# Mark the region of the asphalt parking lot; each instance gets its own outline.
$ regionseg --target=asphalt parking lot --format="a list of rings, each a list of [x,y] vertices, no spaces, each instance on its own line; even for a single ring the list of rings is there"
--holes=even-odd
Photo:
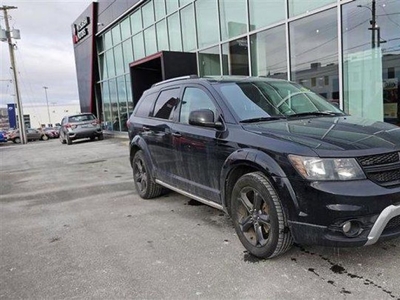
[[[206,206],[172,192],[157,199],[141,200],[134,189],[128,157],[128,141],[121,139],[106,139],[102,141],[75,142],[72,146],[63,145],[57,140],[31,142],[26,145],[0,144],[0,299],[121,299],[125,298],[138,299],[400,299],[400,239],[383,242],[367,247],[340,249],[297,245],[283,255],[271,260],[259,260],[246,253],[236,236],[230,219],[220,211]]]

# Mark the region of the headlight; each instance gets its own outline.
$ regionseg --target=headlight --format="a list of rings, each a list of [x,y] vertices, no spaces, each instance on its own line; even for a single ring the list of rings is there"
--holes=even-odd
[[[309,180],[353,180],[364,179],[366,178],[361,168],[358,164],[354,158],[331,158],[305,157],[293,155],[288,155],[289,159],[296,170],[305,178]]]

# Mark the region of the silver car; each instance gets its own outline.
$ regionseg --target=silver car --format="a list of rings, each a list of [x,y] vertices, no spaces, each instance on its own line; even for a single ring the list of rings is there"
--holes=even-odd
[[[82,113],[80,114],[66,116],[62,119],[61,124],[59,138],[62,144],[66,144],[71,145],[73,140],[85,138],[89,138],[93,141],[96,137],[100,140],[104,139],[102,130],[100,126],[100,121],[96,117],[96,116],[90,113]]]

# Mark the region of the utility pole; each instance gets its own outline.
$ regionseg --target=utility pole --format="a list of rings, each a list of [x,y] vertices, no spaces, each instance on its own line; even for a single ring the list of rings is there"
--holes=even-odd
[[[51,119],[49,107],[48,97],[47,95],[47,91],[48,87],[47,86],[43,86],[43,88],[45,91],[46,101],[47,105],[47,109],[49,124],[52,124]]]
[[[4,15],[6,30],[6,35],[9,48],[11,66],[13,73],[13,78],[15,94],[18,113],[19,130],[22,144],[26,144],[27,142],[25,127],[24,117],[23,113],[22,104],[20,98],[17,76],[17,72],[16,68],[14,52],[14,45],[12,41],[11,31],[10,30],[8,17],[7,10],[12,9],[18,9],[14,6],[7,6],[3,5],[0,9],[4,11]]]
[[[371,27],[372,34],[371,39],[371,44],[372,48],[375,48],[376,46],[375,40],[376,22],[376,0],[372,0],[372,7],[371,14],[372,12]],[[378,42],[379,44],[379,41]]]

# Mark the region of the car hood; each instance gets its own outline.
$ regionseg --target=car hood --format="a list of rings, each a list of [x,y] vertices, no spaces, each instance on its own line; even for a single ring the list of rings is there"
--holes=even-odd
[[[386,123],[349,116],[342,116],[340,117],[314,117],[289,120],[282,120],[247,124],[243,125],[245,129],[253,132],[286,140],[312,148],[316,152],[327,150],[335,150],[339,151],[348,150],[355,150],[380,149],[384,151],[396,150],[400,149],[400,127]]]

